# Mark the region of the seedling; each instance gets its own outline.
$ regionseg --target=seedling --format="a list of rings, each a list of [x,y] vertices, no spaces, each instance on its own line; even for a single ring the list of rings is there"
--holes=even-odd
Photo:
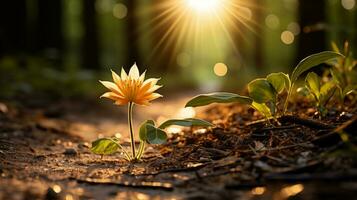
[[[269,74],[266,78],[262,78],[256,79],[252,81],[248,84],[248,89],[249,95],[253,100],[252,107],[263,114],[267,118],[272,118],[270,117],[276,118],[278,113],[279,97],[284,91],[289,91],[291,84],[290,80],[288,75],[281,72]]]
[[[312,95],[315,102],[316,107],[320,115],[320,117],[326,115],[327,111],[326,106],[329,101],[334,94],[336,89],[336,84],[332,81],[330,81],[325,83],[321,83],[321,79],[316,73],[312,72],[310,72],[306,77],[305,81],[306,83],[306,87],[311,95]]]
[[[337,62],[335,62],[331,63],[332,67],[330,70],[333,80],[336,84],[339,98],[343,104],[346,97],[346,96],[352,93],[356,93],[357,89],[357,72],[356,68],[357,64],[357,60],[354,59],[348,42],[346,41],[344,44],[343,52],[339,49],[336,43],[332,43],[332,47],[335,52],[340,53],[345,55],[345,57],[341,57],[337,59]]]
[[[113,82],[105,81],[100,81],[110,92],[104,93],[101,97],[109,98],[114,101],[116,105],[128,105],[128,124],[130,133],[131,149],[130,155],[121,145],[118,138],[113,137],[111,138],[102,138],[92,142],[91,151],[96,154],[105,155],[114,153],[121,150],[128,161],[140,160],[144,152],[146,143],[153,144],[161,144],[167,141],[167,135],[164,129],[169,126],[173,125],[184,126],[203,126],[205,127],[213,125],[207,121],[192,118],[186,119],[179,119],[169,120],[156,127],[154,120],[146,120],[140,127],[140,134],[139,132],[140,144],[137,150],[133,132],[132,119],[133,107],[135,104],[140,105],[150,105],[150,101],[163,96],[154,92],[162,86],[156,85],[159,79],[155,78],[152,78],[145,80],[145,71],[141,76],[135,63],[131,68],[128,75],[123,68],[119,77],[113,70],[112,72]]]
[[[288,103],[292,94],[293,88],[300,76],[313,67],[335,58],[344,57],[339,53],[329,51],[326,51],[311,55],[302,60],[294,69],[290,77],[289,75],[281,72],[269,74],[266,78],[255,79],[248,84],[248,89],[249,97],[232,93],[220,92],[199,95],[190,100],[186,105],[186,107],[193,107],[204,106],[213,103],[230,103],[237,102],[249,105],[263,114],[267,118],[275,117],[280,113],[284,115],[287,111]],[[284,91],[287,91],[287,96],[282,111],[279,112],[278,105],[281,103],[279,98]]]

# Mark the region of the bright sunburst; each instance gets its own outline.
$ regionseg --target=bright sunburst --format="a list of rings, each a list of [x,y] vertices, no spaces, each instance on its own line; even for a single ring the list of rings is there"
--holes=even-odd
[[[219,9],[222,5],[221,6],[222,1],[220,0],[186,0],[186,2],[187,6],[188,6],[194,10],[199,13],[202,13],[212,11]]]
[[[232,35],[242,35],[244,29],[254,31],[256,24],[252,18],[252,10],[258,7],[252,4],[250,0],[162,0],[154,4],[150,7],[146,7],[139,13],[148,13],[153,16],[152,20],[143,27],[142,30],[151,30],[154,32],[146,34],[160,35],[159,40],[155,42],[154,47],[151,51],[152,57],[160,57],[161,53],[163,57],[172,56],[172,60],[175,60],[177,55],[181,52],[183,48],[190,48],[192,53],[193,60],[197,57],[207,57],[207,55],[193,55],[198,52],[209,52],[218,56],[228,54],[223,52],[223,46],[227,50],[227,44],[234,51],[238,52],[237,43]]]

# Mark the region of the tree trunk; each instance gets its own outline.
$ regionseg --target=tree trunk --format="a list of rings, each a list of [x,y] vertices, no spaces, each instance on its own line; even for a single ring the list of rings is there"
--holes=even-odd
[[[22,52],[26,50],[26,33],[27,35],[26,26],[26,14],[27,16],[26,7],[26,0],[13,0],[9,1],[5,1],[1,2],[0,11],[0,58],[6,54],[17,54]]]
[[[82,0],[83,11],[82,18],[84,29],[84,34],[82,42],[82,66],[89,69],[96,70],[100,69],[99,58],[99,47],[98,32],[97,17],[95,9],[95,4],[96,0]]]
[[[325,5],[325,0],[300,0],[299,7],[299,23],[303,31],[302,32],[299,37],[298,46],[298,50],[297,57],[298,61],[311,54],[319,52],[327,49],[326,44],[326,30],[324,26],[326,22]]]
[[[256,26],[254,36],[255,44],[254,53],[254,57],[255,65],[256,69],[263,69],[264,67],[264,56],[263,52],[264,42],[263,40],[264,34],[262,34],[263,28]],[[263,5],[261,5],[265,2],[261,0],[255,0],[255,4],[253,5],[260,5],[258,9],[257,7],[254,11],[253,16],[254,20],[252,20],[258,24],[264,24],[264,13],[263,9],[260,8],[265,6]]]
[[[38,0],[38,11],[36,21],[35,38],[36,36],[36,44],[30,44],[31,48],[35,48],[34,50],[42,54],[47,58],[54,61],[60,63],[62,58],[63,50],[63,45],[62,22],[62,0],[50,0],[52,1],[44,0]]]
[[[137,8],[136,4],[136,0],[126,0],[126,5],[128,10],[127,19],[126,18],[127,24],[126,30],[127,42],[127,57],[124,68],[125,67],[127,71],[134,63],[137,63],[139,69],[143,66],[140,59],[138,41],[139,43],[139,39],[137,29],[138,28],[136,14],[136,8]]]

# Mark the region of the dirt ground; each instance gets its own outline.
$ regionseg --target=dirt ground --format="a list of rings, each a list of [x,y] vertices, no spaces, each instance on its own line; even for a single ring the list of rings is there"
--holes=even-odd
[[[124,146],[129,147],[126,131],[126,110],[97,100],[78,101],[72,100],[63,100],[53,103],[38,102],[33,104],[11,103],[5,100],[0,102],[0,199],[185,199],[354,199],[357,188],[356,135],[356,105],[350,105],[343,114],[333,108],[324,120],[318,120],[314,115],[314,109],[305,104],[292,108],[297,114],[279,118],[281,126],[275,126],[259,120],[261,116],[248,107],[235,104],[229,105],[215,105],[202,109],[196,110],[196,116],[213,122],[216,126],[208,129],[197,128],[193,129],[171,129],[176,134],[170,134],[170,139],[165,145],[149,145],[141,162],[131,163],[126,162],[119,153],[103,157],[92,154],[89,150],[91,141],[101,135],[108,136],[119,132]],[[193,115],[192,110],[182,110],[186,96],[179,96],[165,101],[165,105],[160,101],[149,108],[139,108],[135,110],[135,125],[146,119],[151,118],[159,121],[172,117],[181,117],[187,115]],[[341,134],[349,136],[349,141],[341,141]]]

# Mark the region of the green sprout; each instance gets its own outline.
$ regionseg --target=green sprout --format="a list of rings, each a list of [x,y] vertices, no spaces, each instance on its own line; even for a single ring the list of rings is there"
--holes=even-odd
[[[310,72],[306,77],[305,81],[306,85],[305,86],[308,92],[312,95],[316,105],[317,110],[320,116],[325,116],[327,113],[326,105],[335,93],[336,87],[335,82],[331,81],[324,83],[320,83],[322,82],[320,77],[315,73],[314,72]]]
[[[193,107],[204,106],[213,103],[232,103],[236,102],[249,105],[250,106],[261,113],[267,118],[275,118],[279,115],[283,115],[286,113],[289,101],[291,97],[294,87],[298,80],[304,73],[312,68],[335,58],[344,57],[342,54],[330,51],[326,51],[311,55],[303,59],[294,69],[291,76],[281,72],[269,74],[266,78],[259,78],[252,81],[248,84],[248,89],[249,97],[232,93],[220,92],[199,95],[190,100],[186,105],[186,107]],[[284,102],[281,102],[281,97],[284,92],[288,92]],[[282,105],[282,109],[279,111],[279,105]]]
[[[357,89],[357,72],[356,68],[357,64],[357,60],[354,59],[353,56],[352,52],[350,50],[350,46],[347,40],[344,44],[343,53],[333,41],[332,46],[332,47],[335,52],[346,55],[343,57],[338,58],[336,62],[331,63],[332,67],[330,70],[331,75],[333,80],[336,84],[339,98],[342,104],[345,100],[347,95],[354,93],[356,93]]]

